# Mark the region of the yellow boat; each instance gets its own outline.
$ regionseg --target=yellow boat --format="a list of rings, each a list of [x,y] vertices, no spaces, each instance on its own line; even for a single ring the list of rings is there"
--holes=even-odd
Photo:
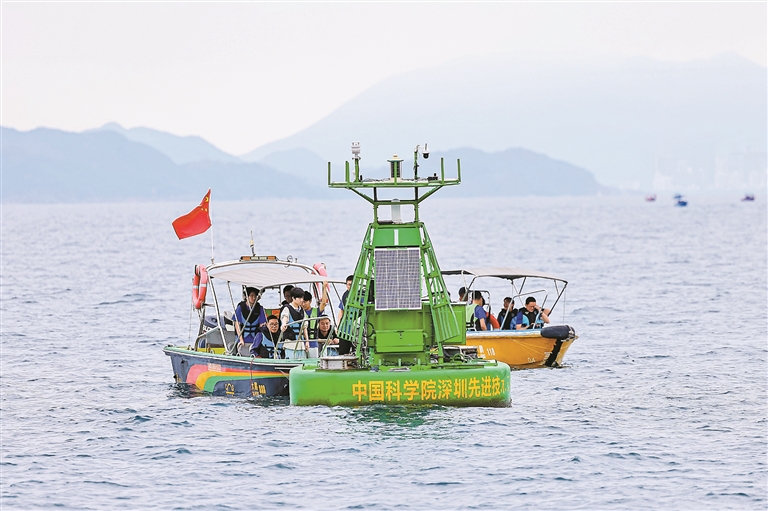
[[[487,330],[481,330],[474,317],[467,319],[466,346],[456,347],[458,351],[480,358],[504,362],[513,368],[558,367],[563,365],[563,359],[571,344],[579,337],[569,325],[550,326],[550,317],[565,291],[568,281],[550,274],[517,268],[487,267],[481,268],[446,270],[442,272],[445,277],[458,277],[463,285],[460,291],[460,301],[469,300],[468,310],[473,310],[471,297],[476,291],[482,295],[482,306],[487,315]],[[515,307],[516,303],[522,308],[530,296],[536,300],[532,312],[536,318],[518,328],[515,322],[521,312]],[[493,314],[494,300],[502,306],[498,314]],[[546,307],[551,293],[557,295],[551,307]],[[511,292],[505,292],[503,288],[511,284]]]

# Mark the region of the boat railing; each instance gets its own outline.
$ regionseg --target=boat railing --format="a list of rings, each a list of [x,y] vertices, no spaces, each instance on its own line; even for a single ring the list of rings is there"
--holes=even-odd
[[[535,299],[537,295],[544,294],[544,297],[540,304],[539,304],[541,308],[544,308],[548,299],[548,291],[545,289],[539,289],[541,290],[529,291],[521,292],[512,296],[512,297],[515,302],[520,304],[519,308],[525,306],[524,300],[521,300],[521,297],[526,296],[534,296]],[[538,305],[538,299],[537,302]]]
[[[220,324],[212,327],[204,325],[204,317],[201,317],[201,330],[194,341],[194,350],[200,350],[200,341],[206,339],[206,349],[210,344],[223,347],[225,355],[234,355],[238,353],[238,348],[240,339],[240,335],[235,335],[234,341],[228,342],[226,333],[230,332]],[[301,319],[290,321],[287,325],[288,328],[299,325],[300,332],[306,324],[309,336],[309,328],[316,328],[318,322],[322,319],[327,319],[331,321],[332,329],[337,328],[334,322],[334,318],[330,315],[323,315],[318,316],[306,317]],[[277,343],[273,350],[273,358],[279,359],[279,350],[284,348],[285,342],[318,342],[323,344],[323,354],[330,343],[317,339],[285,339],[284,332],[281,327]],[[216,337],[220,337],[220,342],[210,343]],[[309,354],[307,349],[296,351],[303,351],[308,358]],[[204,316],[203,312],[200,316]],[[298,347],[297,343],[294,347]]]
[[[324,340],[308,338],[310,339],[284,339],[284,332],[282,326],[278,340],[278,344],[275,348],[273,357],[278,359],[279,350],[284,347],[285,343],[288,342],[297,343],[293,346],[298,347],[298,343],[312,342],[323,343],[323,351],[319,355],[324,354],[329,346],[334,346]],[[331,316],[321,315],[291,321],[287,323],[287,327],[290,328],[295,325],[299,325],[299,332],[303,329],[304,325],[307,325],[307,329],[309,329],[309,323],[313,323],[316,327],[317,322],[324,318],[331,320],[331,328],[335,330],[336,327]],[[303,350],[294,350],[297,351],[303,351],[308,359],[309,353],[306,348]]]
[[[199,343],[201,339],[206,338],[206,348],[208,344],[207,338],[214,332],[221,330],[221,326],[215,326],[217,327],[210,328],[197,336],[195,340],[194,349],[196,350],[200,347]]]
[[[540,308],[536,317],[534,324],[539,320],[541,313],[544,309],[548,298],[548,291],[545,289],[538,290],[521,292],[512,296],[513,300],[515,300],[515,303],[519,303],[518,311],[519,310],[525,307],[524,300],[521,299],[522,296],[532,296],[536,299],[536,295],[544,294],[544,297],[540,304],[539,303]],[[538,305],[538,299],[537,302]]]

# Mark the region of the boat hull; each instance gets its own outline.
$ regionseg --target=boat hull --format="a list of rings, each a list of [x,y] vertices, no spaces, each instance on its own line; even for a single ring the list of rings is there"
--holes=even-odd
[[[496,330],[488,332],[467,332],[466,341],[467,346],[477,346],[478,358],[496,360],[503,362],[516,369],[543,367],[557,367],[563,365],[563,358],[576,337],[561,340],[542,337],[541,330],[521,330],[515,331]]]
[[[341,370],[323,370],[309,364],[293,368],[290,373],[290,401],[292,405],[314,405],[337,406],[433,404],[455,406],[496,407],[508,405],[510,397],[510,368],[506,363],[488,362],[461,367],[432,367],[378,371],[353,369]]]
[[[167,346],[162,350],[170,357],[174,372],[174,377],[177,382],[186,384],[198,391],[209,394],[243,397],[268,396],[288,396],[288,376],[291,369],[307,361],[305,360],[280,360],[253,358],[202,352],[180,347]]]

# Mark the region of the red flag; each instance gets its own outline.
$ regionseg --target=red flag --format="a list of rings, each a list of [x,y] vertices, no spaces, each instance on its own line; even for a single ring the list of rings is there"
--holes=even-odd
[[[198,207],[195,208],[189,213],[174,220],[172,224],[178,238],[182,239],[205,233],[211,226],[211,222],[209,214],[209,206],[211,189],[210,188]]]

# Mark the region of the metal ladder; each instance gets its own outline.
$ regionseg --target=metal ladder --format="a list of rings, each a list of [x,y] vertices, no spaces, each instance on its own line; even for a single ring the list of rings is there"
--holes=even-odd
[[[424,224],[420,222],[420,230],[422,234],[422,268],[428,295],[429,304],[432,318],[435,338],[436,343],[440,346],[449,340],[459,336],[459,330],[454,313],[451,307],[448,293],[429,237]]]
[[[367,293],[370,288],[371,280],[373,274],[374,256],[372,241],[374,232],[370,224],[364,238],[360,255],[355,269],[353,282],[348,295],[347,301],[344,305],[344,313],[339,328],[339,337],[359,347],[363,344],[366,318]]]

